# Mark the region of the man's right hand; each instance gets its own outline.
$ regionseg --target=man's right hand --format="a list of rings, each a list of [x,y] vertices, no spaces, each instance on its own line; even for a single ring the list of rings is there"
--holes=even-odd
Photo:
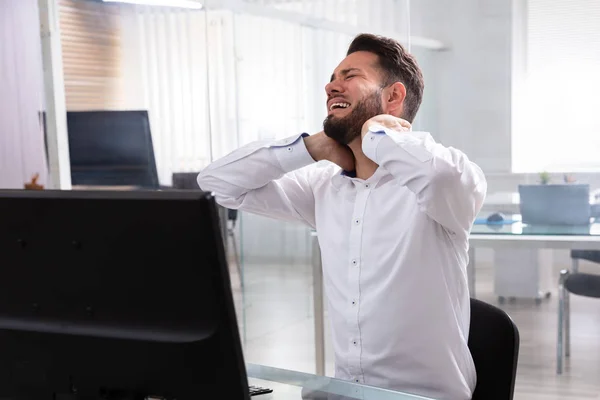
[[[354,156],[349,147],[340,144],[325,134],[323,130],[320,132],[304,138],[305,145],[312,158],[316,161],[327,160],[336,164],[346,171],[353,171],[355,168],[355,161]]]

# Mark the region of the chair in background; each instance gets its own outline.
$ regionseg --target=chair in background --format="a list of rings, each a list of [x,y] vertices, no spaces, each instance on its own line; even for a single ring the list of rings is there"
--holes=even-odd
[[[146,189],[160,189],[148,112],[144,110],[115,111],[67,111],[67,120],[71,175],[72,184],[76,186],[80,185],[89,186],[129,186]]]
[[[229,249],[229,239],[231,239],[231,245],[233,252],[237,269],[239,274],[240,284],[242,288],[244,286],[242,272],[235,231],[238,215],[238,211],[218,206],[220,216],[221,230],[225,249],[227,253]],[[174,189],[185,190],[200,190],[197,181],[198,172],[178,172],[172,174],[172,183]]]
[[[572,267],[571,272],[574,273],[579,273],[579,260],[585,260],[600,264],[600,251],[594,250],[571,250]]]
[[[519,332],[513,321],[503,310],[477,299],[470,299],[471,318],[468,345],[474,362],[477,375],[477,384],[471,400],[513,400],[520,340]]]
[[[564,358],[570,356],[570,303],[569,299],[570,293],[591,298],[600,298],[600,275],[579,272],[579,260],[583,259],[593,262],[600,263],[600,251],[578,250],[571,250],[571,256],[573,264],[571,271],[561,270],[559,281],[559,299],[558,322],[557,347],[557,374],[562,374],[563,370]]]

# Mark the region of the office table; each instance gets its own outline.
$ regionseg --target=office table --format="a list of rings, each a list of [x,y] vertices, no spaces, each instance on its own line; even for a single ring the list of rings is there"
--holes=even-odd
[[[470,237],[469,260],[467,271],[469,279],[469,289],[472,297],[476,297],[475,286],[476,279],[475,264],[476,260],[475,253],[475,248],[510,249],[556,249],[579,250],[600,250],[600,222],[584,226],[561,226],[539,225],[528,225],[518,221],[519,216],[515,215],[516,222],[509,224],[475,224],[472,229]]]
[[[274,390],[269,394],[253,396],[252,400],[298,400],[302,399],[313,400],[351,400],[355,399],[376,400],[433,400],[424,397],[393,391],[317,375],[253,364],[247,364],[246,368],[250,385],[266,387]]]

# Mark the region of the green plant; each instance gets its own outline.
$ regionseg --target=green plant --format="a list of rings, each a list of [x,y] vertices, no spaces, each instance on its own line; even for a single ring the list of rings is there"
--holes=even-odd
[[[548,172],[544,171],[540,173],[539,172],[540,182],[540,183],[544,185],[549,183],[550,181],[550,175]]]

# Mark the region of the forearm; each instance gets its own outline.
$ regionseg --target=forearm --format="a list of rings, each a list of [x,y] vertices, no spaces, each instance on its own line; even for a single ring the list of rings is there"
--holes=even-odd
[[[346,171],[350,171],[354,169],[354,156],[349,148],[338,143],[334,140],[330,138],[322,131],[313,135],[304,137],[304,141],[307,151],[315,161],[327,160],[336,164]]]

